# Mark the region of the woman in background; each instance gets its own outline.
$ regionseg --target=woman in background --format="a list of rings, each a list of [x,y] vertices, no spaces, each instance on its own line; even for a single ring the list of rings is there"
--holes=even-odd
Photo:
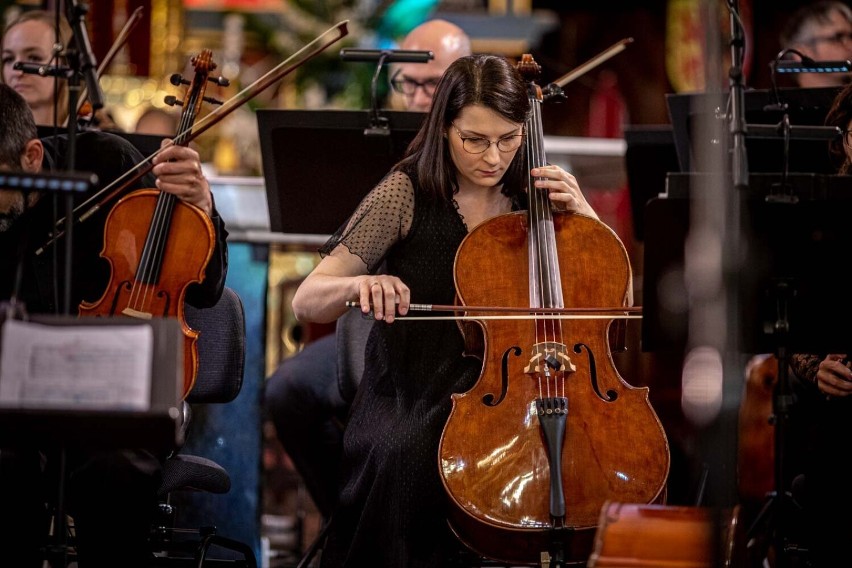
[[[64,126],[68,115],[68,83],[64,78],[44,77],[34,74],[29,74],[13,68],[14,64],[18,62],[49,65],[65,65],[65,60],[60,55],[71,40],[72,34],[70,27],[64,17],[59,17],[59,35],[56,34],[56,14],[41,10],[31,10],[23,13],[16,19],[7,25],[2,38],[2,80],[22,96],[32,111],[37,126]]]

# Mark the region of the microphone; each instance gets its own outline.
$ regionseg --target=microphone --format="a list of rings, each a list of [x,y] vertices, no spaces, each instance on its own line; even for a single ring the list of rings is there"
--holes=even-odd
[[[391,49],[387,50],[351,48],[345,48],[340,51],[340,58],[345,61],[360,62],[370,62],[382,60],[385,63],[425,63],[435,58],[432,51],[410,50],[395,50]]]
[[[800,61],[792,60],[785,60],[776,62],[775,69],[777,73],[795,74],[800,73],[846,73],[852,71],[852,63],[848,60],[826,61],[816,61],[806,56],[802,56]]]
[[[13,69],[22,71],[28,74],[34,74],[42,76],[49,76],[64,77],[68,75],[69,71],[69,67],[45,65],[40,63],[29,63],[18,61],[13,64]]]

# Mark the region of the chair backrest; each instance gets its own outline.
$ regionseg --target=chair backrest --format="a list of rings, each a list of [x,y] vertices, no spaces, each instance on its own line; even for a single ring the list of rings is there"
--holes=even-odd
[[[219,300],[213,307],[200,309],[185,305],[185,318],[188,325],[199,332],[199,337],[197,342],[199,366],[195,383],[185,400],[190,403],[224,403],[232,401],[239,393],[242,386],[245,361],[245,320],[244,307],[240,298],[233,289],[225,287]]]

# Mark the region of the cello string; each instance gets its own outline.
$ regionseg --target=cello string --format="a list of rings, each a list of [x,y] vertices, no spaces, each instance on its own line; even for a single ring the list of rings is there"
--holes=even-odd
[[[584,320],[594,320],[603,319],[607,320],[620,319],[642,319],[642,315],[618,315],[596,314],[580,314],[570,315],[554,314],[550,315],[546,314],[528,314],[526,315],[512,315],[478,316],[474,315],[466,316],[395,316],[394,321],[466,321],[489,320],[528,320],[537,321]]]
[[[534,238],[534,250],[535,258],[530,260],[535,262],[538,272],[537,284],[539,288],[538,293],[539,301],[536,307],[550,307],[550,299],[546,292],[545,283],[548,273],[545,264],[546,258],[542,253],[542,242],[545,237],[544,232],[545,225],[542,206],[541,192],[534,184],[535,178],[530,177],[530,224],[535,227]],[[539,101],[537,96],[530,96],[531,112],[528,122],[531,133],[531,153],[528,167],[539,167],[542,163],[541,137],[539,127]],[[544,382],[544,395],[550,397],[551,383],[549,379],[548,367],[545,361],[546,350],[540,354],[538,379],[540,383]],[[546,347],[549,337],[547,321],[538,319],[534,323],[536,330],[536,343]],[[544,333],[544,337],[539,337],[540,332]],[[531,89],[537,88],[533,85]]]
[[[542,291],[533,288],[541,282],[542,275],[538,251],[533,248],[537,245],[538,226],[534,219],[534,212],[536,208],[536,193],[532,176],[528,176],[528,193],[529,240],[528,251],[530,266],[536,269],[529,274],[534,281],[530,283],[531,289],[529,301],[531,307],[542,307],[537,299],[541,297]],[[527,144],[526,149],[527,167],[531,168],[536,162],[536,140],[534,124],[532,117],[535,112],[536,99],[532,96],[528,96],[531,106],[530,117],[526,120],[527,136]],[[539,337],[539,320],[535,317],[533,321],[535,344],[540,344]],[[536,375],[539,394],[539,399],[544,398],[544,386],[541,379],[541,374]]]
[[[555,250],[555,240],[552,211],[547,189],[534,187],[534,178],[531,178],[531,201],[535,201],[535,207],[531,210],[537,227],[536,236],[536,251],[539,273],[540,296],[544,307],[559,308],[563,303],[559,278],[559,268]],[[541,101],[539,96],[531,97],[531,116],[529,122],[531,133],[532,147],[531,166],[542,167],[547,164],[543,144],[543,130],[541,116]],[[536,324],[537,333],[540,326],[544,334],[543,340],[544,346],[561,344],[561,322],[544,318]],[[554,394],[559,395],[564,388],[564,373],[557,371],[555,377],[546,362],[542,360],[540,370],[544,375],[547,396],[551,397],[551,388],[555,389]]]

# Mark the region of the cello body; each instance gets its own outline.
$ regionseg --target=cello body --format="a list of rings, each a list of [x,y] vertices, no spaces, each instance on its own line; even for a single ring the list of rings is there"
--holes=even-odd
[[[559,334],[575,370],[563,373],[564,397],[568,401],[563,440],[558,449],[562,477],[553,488],[549,452],[536,407],[536,400],[550,395],[528,371],[542,323],[529,320],[479,321],[484,339],[483,371],[477,383],[467,392],[453,395],[453,406],[441,439],[439,458],[440,473],[451,504],[450,523],[455,533],[466,545],[484,556],[508,562],[538,563],[544,552],[553,552],[555,546],[567,562],[585,562],[590,554],[601,507],[608,501],[649,503],[662,499],[670,464],[669,444],[660,421],[650,405],[647,388],[635,388],[625,382],[614,367],[609,344],[610,319],[569,319],[559,321]],[[461,244],[456,259],[456,285],[461,305],[530,306],[530,299],[526,284],[530,271],[528,245],[530,221],[523,211],[499,216],[476,227]],[[611,229],[595,219],[575,213],[553,213],[553,223],[562,276],[562,294],[565,308],[621,306],[626,303],[631,282],[630,264],[623,244]],[[564,518],[554,520],[551,501],[560,488],[564,495]]]
[[[775,486],[775,428],[773,424],[773,394],[778,378],[778,361],[775,356],[767,354],[753,356],[747,365],[743,399],[740,407],[738,425],[738,486],[740,498],[749,503],[761,503],[772,491]]]

